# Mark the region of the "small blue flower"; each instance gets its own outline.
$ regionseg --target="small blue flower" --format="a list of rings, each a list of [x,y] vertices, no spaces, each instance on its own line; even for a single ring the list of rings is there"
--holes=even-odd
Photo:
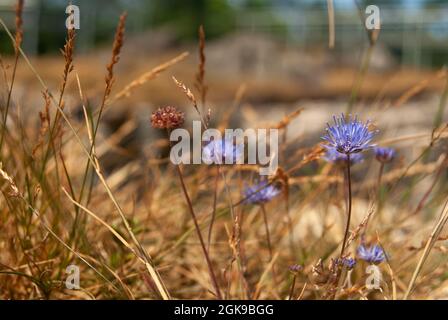
[[[259,204],[268,202],[281,193],[281,190],[271,184],[269,186],[267,181],[264,180],[252,186],[246,186],[243,192],[244,194],[245,202],[249,204]]]
[[[289,266],[289,271],[293,273],[297,273],[303,270],[303,266],[298,264],[294,264]]]
[[[376,147],[374,150],[376,159],[380,162],[385,163],[391,162],[395,157],[396,156],[396,152],[394,149],[385,147]]]
[[[347,161],[347,155],[339,152],[337,151],[333,148],[327,148],[327,151],[323,159],[327,161],[336,165],[345,165]],[[363,155],[360,153],[355,153],[350,155],[350,163],[351,165],[362,162],[364,159]]]
[[[211,141],[202,148],[202,158],[205,164],[227,164],[231,159],[231,163],[234,164],[243,156],[244,149],[244,145],[242,144],[235,145],[232,140],[219,139]]]
[[[359,258],[366,261],[370,263],[375,263],[375,264],[383,262],[386,258],[386,256],[381,246],[377,245],[374,245],[370,247],[366,247],[363,243],[358,247],[357,252],[357,254]]]
[[[348,257],[346,258],[341,259],[343,260],[342,262],[347,268],[348,269],[350,270],[354,268],[356,264],[356,260],[354,258]]]
[[[365,123],[359,121],[356,116],[354,119],[350,116],[347,122],[343,113],[340,117],[333,116],[334,124],[331,126],[327,123],[326,134],[321,138],[329,143],[328,144],[327,148],[332,148],[340,153],[347,154],[352,154],[364,151],[373,147],[371,143],[372,140],[377,131],[370,131],[369,126],[370,122],[368,121]]]

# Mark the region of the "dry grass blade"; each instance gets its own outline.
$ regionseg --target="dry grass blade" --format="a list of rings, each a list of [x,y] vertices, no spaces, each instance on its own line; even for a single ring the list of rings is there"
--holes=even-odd
[[[58,106],[62,109],[64,109],[63,98],[67,84],[69,74],[73,71],[73,58],[75,43],[75,30],[70,28],[67,32],[67,36],[64,48],[61,52],[63,56],[65,61],[62,80],[58,102]],[[56,112],[55,118],[53,124],[50,129],[49,135],[49,139],[50,143],[45,153],[41,171],[41,179],[43,176],[45,171],[48,158],[50,154],[50,148],[52,149],[55,156],[55,163],[57,166],[55,139],[58,136],[62,129],[60,121],[60,111],[59,108]],[[48,90],[46,90],[47,100],[49,95]],[[57,179],[59,180],[59,176]]]
[[[33,213],[39,220],[42,225],[46,230],[48,232],[59,242],[71,252],[75,255],[93,270],[102,278],[112,286],[115,290],[119,291],[119,289],[105,276],[84,258],[77,252],[62,240],[49,226],[44,217],[32,206],[30,204],[26,198],[21,194],[17,186],[11,176],[2,169],[0,167],[0,174],[7,182],[12,191],[11,190],[10,196],[16,197],[20,198]]]
[[[258,299],[259,296],[261,292],[263,285],[264,281],[265,283],[266,278],[272,269],[279,255],[279,252],[278,252],[274,254],[274,255],[267,266],[265,267],[264,271],[261,276],[257,284],[256,285],[255,293],[253,295],[253,299]]]
[[[448,199],[444,205],[439,219],[434,227],[432,232],[427,241],[426,245],[418,263],[415,269],[403,299],[407,300],[413,289],[418,276],[434,245],[442,231],[448,221]]]
[[[147,82],[157,77],[161,73],[165,71],[176,64],[184,60],[190,54],[187,52],[183,52],[183,53],[164,63],[157,66],[151,70],[144,73],[127,85],[119,92],[118,92],[108,104],[110,104],[115,101],[130,96],[133,90],[141,86]]]
[[[118,62],[120,58],[120,53],[124,42],[124,38],[125,26],[127,13],[125,12],[120,16],[115,35],[112,50],[112,55],[111,60],[107,66],[107,74],[105,79],[106,83],[106,87],[104,96],[104,100],[107,100],[107,98],[110,94],[114,80],[114,67]]]
[[[429,84],[435,80],[438,80],[447,77],[447,71],[443,69],[443,70],[439,71],[433,78],[423,80],[418,83],[410,88],[393,103],[393,107],[399,107],[401,106],[411,99],[411,98],[420,93],[426,88],[427,88]]]
[[[21,50],[21,45],[23,38],[23,20],[22,16],[23,12],[24,2],[23,0],[18,0],[17,2],[15,14],[15,26],[16,30],[14,39],[8,30],[8,34],[11,38],[13,42],[15,54],[14,63],[9,90],[8,93],[5,110],[3,117],[0,140],[0,150],[2,149],[4,140],[4,136],[6,131],[6,127],[9,110],[11,102],[12,93],[14,85],[18,63],[19,58]],[[2,20],[1,22],[6,31],[7,30],[6,26]]]
[[[204,111],[206,100],[207,91],[208,89],[205,83],[205,64],[206,60],[205,51],[205,33],[203,25],[201,25],[198,32],[199,38],[199,60],[198,71],[196,75],[196,81],[195,85],[200,94],[201,99],[202,111]]]
[[[280,129],[284,129],[296,118],[304,111],[304,108],[300,107],[300,108],[285,116],[280,122],[270,128]]]
[[[23,16],[22,18],[24,5],[24,0],[18,0],[16,5],[15,24],[15,31],[16,29],[15,38],[15,50],[16,54],[19,54],[18,50],[20,47],[23,40]]]
[[[140,256],[124,238],[111,226],[106,222],[91,211],[72,198],[68,192],[63,188],[61,188],[70,201],[81,209],[87,213],[104,226],[124,245],[143,263],[144,263],[150,274],[154,277],[155,283],[157,287],[163,298],[168,300],[169,296],[165,294],[166,289],[160,280],[158,281],[159,276],[156,270]]]
[[[91,211],[78,202],[72,198],[68,192],[62,186],[62,190],[70,201],[81,209],[87,213],[104,226],[124,245],[134,254],[142,261],[144,261],[135,251],[129,243],[112,227],[106,222]]]

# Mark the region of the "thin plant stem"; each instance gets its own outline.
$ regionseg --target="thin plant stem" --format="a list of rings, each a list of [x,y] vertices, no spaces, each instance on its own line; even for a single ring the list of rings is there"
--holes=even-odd
[[[107,97],[105,92],[102,100],[97,118],[96,124],[93,125],[93,130],[91,141],[92,139],[91,144],[89,150],[89,155],[93,155],[95,148],[95,141],[98,130],[100,123],[101,118],[104,107]],[[88,160],[87,162],[84,170],[83,179],[81,185],[81,189],[80,191],[78,200],[81,202],[84,195],[85,187],[90,166],[90,164]]]
[[[440,166],[437,170],[433,181],[428,189],[424,194],[413,213],[412,212],[411,216],[418,214],[423,208],[430,195],[434,188],[437,184],[443,172],[447,162],[448,156],[445,156],[445,157]]]
[[[263,217],[265,228],[267,240],[268,249],[269,249],[270,258],[269,260],[271,261],[273,257],[272,246],[271,242],[269,229],[268,225],[267,214],[265,208],[266,207],[262,204],[260,205]]]
[[[62,80],[58,102],[59,107],[56,111],[56,113],[54,121],[50,128],[49,135],[49,143],[45,152],[40,175],[39,180],[42,181],[45,171],[47,162],[50,155],[50,149],[52,149],[56,168],[56,178],[59,185],[59,170],[58,165],[56,148],[54,135],[60,130],[60,117],[61,117],[59,109],[63,109],[63,98],[67,84],[68,79],[69,75],[73,69],[73,55],[75,43],[74,41],[75,37],[75,33],[74,29],[70,29],[67,33],[66,43],[65,44],[62,53],[65,60],[64,70]],[[68,181],[69,179],[68,174],[66,177]],[[61,143],[61,150],[62,148],[62,141]]]
[[[217,168],[215,180],[214,191],[213,206],[211,218],[208,232],[207,249],[208,252],[210,250],[210,246],[211,240],[212,230],[216,216],[217,198],[218,192],[219,172],[219,168],[217,165],[216,169]]]
[[[241,224],[239,224],[238,220],[240,217],[235,215],[233,202],[232,201],[229,185],[228,185],[225,173],[221,168],[220,164],[217,164],[218,169],[221,173],[225,188],[229,207],[230,212],[232,221],[233,234],[235,238],[236,247],[235,258],[237,262],[238,270],[240,274],[241,282],[241,287],[246,287],[246,281],[244,276],[244,272],[243,263],[241,257],[242,256],[241,251],[240,239],[241,235]]]
[[[112,50],[112,56],[110,61],[107,67],[107,72],[105,80],[106,85],[101,102],[96,120],[96,123],[93,127],[93,132],[91,140],[92,140],[89,152],[89,155],[93,155],[95,152],[95,143],[98,130],[102,117],[103,112],[110,94],[112,87],[114,83],[114,66],[118,63],[121,50],[123,44],[123,40],[125,28],[125,24],[127,15],[126,11],[120,16],[115,35]],[[79,196],[79,200],[81,203],[84,194],[85,186],[90,165],[87,161],[84,171],[83,179],[81,189]],[[93,181],[90,182],[93,184]]]
[[[377,188],[378,192],[380,191],[382,178],[384,171],[384,163],[381,162],[378,176],[377,181]]]
[[[7,120],[11,99],[15,78],[18,64],[18,60],[20,55],[20,47],[23,40],[23,17],[22,17],[24,6],[24,0],[18,0],[17,3],[15,13],[15,25],[16,29],[14,38],[11,37],[14,47],[15,54],[15,58],[10,86],[8,93],[7,101],[6,105],[5,112],[3,119],[3,123],[0,140],[0,150],[2,149],[6,127]]]
[[[384,163],[382,162],[381,161],[376,184],[376,189],[372,190],[374,194],[376,191],[377,212],[379,216],[379,220],[382,221],[381,212],[382,205],[381,192],[382,179],[384,172]],[[366,221],[363,230],[361,234],[361,238],[365,238],[364,237],[367,231],[370,220],[370,216],[369,216]]]
[[[350,154],[347,154],[347,176],[348,194],[347,215],[347,219],[345,231],[340,256],[340,258],[342,258],[344,254],[349,231],[350,225],[352,206],[352,199],[351,178],[351,173]]]
[[[407,300],[409,296],[412,292],[414,288],[415,283],[420,272],[425,262],[428,257],[430,252],[438,238],[448,220],[448,209],[447,211],[448,199],[444,204],[441,215],[432,232],[428,239],[423,252],[417,265],[416,269],[415,269],[410,282],[406,291],[404,295],[403,300]]]
[[[241,233],[241,224],[238,220],[242,217],[235,215],[235,214],[229,186],[227,182],[226,176],[220,165],[221,164],[217,164],[218,169],[221,173],[225,188],[232,221],[233,233],[235,238],[236,248],[235,257],[240,275],[241,287],[247,287],[247,283],[244,276],[244,272],[243,263],[241,257],[242,256],[241,249],[240,241]]]
[[[439,127],[442,124],[444,112],[447,103],[448,97],[448,74],[446,77],[446,81],[444,90],[440,100],[439,107],[435,116],[434,123],[434,127],[435,129]]]
[[[5,112],[3,119],[1,136],[0,141],[0,151],[2,147],[3,146],[4,136],[6,128],[6,124],[10,105],[12,92],[15,79],[15,78],[17,67],[19,57],[19,53],[17,52],[16,51],[14,66],[13,68],[11,81],[10,86],[8,93]]]
[[[200,229],[195,212],[194,211],[191,200],[188,194],[185,184],[182,172],[179,165],[176,165],[176,167],[179,178],[183,193],[186,199],[190,214],[191,214],[194,224],[201,246],[204,256],[206,260],[209,271],[210,277],[216,292],[216,295],[218,299],[222,300],[222,296],[219,288],[215,274],[204,242]]]
[[[289,299],[287,300],[292,300],[292,299],[294,292],[296,282],[296,278],[297,276],[298,275],[294,274],[291,286],[289,295]]]
[[[230,213],[231,213],[232,223],[235,223],[235,219],[234,206],[231,204],[233,203],[231,197],[230,189],[228,183],[227,185],[227,181],[225,173],[221,170],[220,169],[220,165],[218,165],[218,170],[220,170],[224,183],[228,200]]]
[[[385,163],[381,162],[378,175],[377,182],[377,210],[380,220],[381,220],[382,203],[381,194],[381,186],[382,178],[384,171],[384,164]]]

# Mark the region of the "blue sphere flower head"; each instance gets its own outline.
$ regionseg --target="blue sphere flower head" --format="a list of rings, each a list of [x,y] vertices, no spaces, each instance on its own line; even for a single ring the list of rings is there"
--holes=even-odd
[[[347,155],[339,152],[336,149],[332,148],[326,148],[327,150],[323,158],[325,160],[330,163],[332,163],[339,166],[345,166],[347,162]],[[365,159],[361,153],[355,153],[351,155],[350,156],[350,164],[353,165],[361,162]]]
[[[380,245],[376,244],[369,247],[368,247],[363,244],[362,244],[358,247],[357,252],[357,254],[359,258],[370,263],[378,264],[386,260],[386,255],[384,251]]]
[[[235,145],[233,141],[229,139],[215,139],[217,140],[212,140],[208,143],[202,148],[202,158],[205,163],[210,164],[224,164],[230,162],[233,164],[237,163],[237,160],[244,156],[244,145],[242,144]]]
[[[267,180],[263,180],[258,183],[251,186],[246,186],[243,192],[243,195],[245,199],[245,203],[250,204],[259,204],[266,203],[270,201],[274,198],[281,193],[281,190],[272,184],[269,184]]]
[[[354,119],[350,114],[348,121],[343,113],[338,117],[334,116],[334,125],[327,124],[326,133],[322,138],[324,140],[328,143],[327,148],[332,148],[336,151],[343,154],[349,155],[361,152],[371,148],[374,146],[371,142],[373,138],[378,131],[372,131],[369,129],[370,121],[364,123],[359,120],[356,115]]]
[[[388,163],[390,162],[394,159],[396,155],[396,151],[392,148],[382,147],[375,147],[374,150],[375,156],[378,161],[382,163]]]

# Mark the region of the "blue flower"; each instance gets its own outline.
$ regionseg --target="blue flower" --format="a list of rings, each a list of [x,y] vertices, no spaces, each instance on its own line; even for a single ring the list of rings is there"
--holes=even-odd
[[[338,258],[336,262],[338,264],[340,264],[344,266],[349,270],[353,269],[355,267],[356,263],[356,259],[349,257],[345,257],[347,258],[341,258],[343,259]]]
[[[245,202],[249,204],[259,204],[268,202],[281,193],[281,190],[271,184],[268,185],[268,181],[264,180],[252,186],[246,186],[243,192],[244,194]]]
[[[358,153],[373,147],[371,141],[377,132],[378,131],[370,131],[368,127],[370,123],[368,120],[366,123],[359,121],[356,116],[354,119],[350,116],[347,122],[343,113],[340,117],[333,116],[334,124],[331,126],[327,123],[326,134],[321,138],[329,143],[328,144],[327,148],[332,148],[340,153],[347,154],[351,154]]]
[[[385,147],[376,147],[374,150],[376,158],[379,162],[386,163],[390,162],[394,159],[396,155],[396,151],[394,149]]]
[[[211,141],[202,148],[202,158],[205,164],[227,164],[231,159],[231,163],[234,164],[243,156],[244,149],[244,145],[242,144],[235,145],[232,140],[219,139]]]
[[[359,258],[366,261],[370,263],[379,263],[383,262],[386,258],[386,256],[381,246],[377,245],[374,245],[370,247],[366,247],[366,246],[362,244],[358,247],[357,252],[357,254]]]
[[[289,266],[289,271],[293,273],[297,273],[303,270],[303,266],[298,264],[294,264]]]
[[[339,152],[337,151],[333,148],[325,148],[328,150],[323,158],[324,159],[328,162],[333,163],[337,165],[345,165],[347,161],[347,155]],[[364,159],[363,155],[360,153],[355,153],[350,155],[350,163],[351,165],[362,162]]]

